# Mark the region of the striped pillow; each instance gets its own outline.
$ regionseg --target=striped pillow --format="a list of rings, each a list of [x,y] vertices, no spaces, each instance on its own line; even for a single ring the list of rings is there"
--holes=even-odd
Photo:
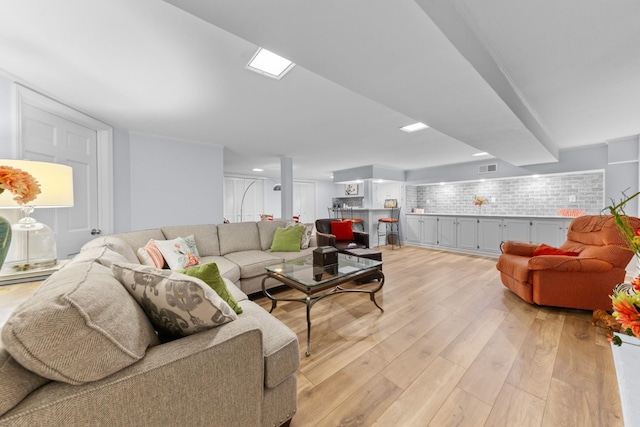
[[[139,259],[142,264],[151,266],[162,269],[165,264],[165,260],[161,252],[156,243],[154,239],[150,239],[147,244],[143,247],[138,249],[137,254]]]

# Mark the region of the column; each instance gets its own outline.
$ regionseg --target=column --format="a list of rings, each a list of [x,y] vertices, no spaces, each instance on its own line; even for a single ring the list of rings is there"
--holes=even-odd
[[[281,157],[281,217],[284,219],[292,219],[293,215],[293,182],[292,163],[292,159],[287,157]]]

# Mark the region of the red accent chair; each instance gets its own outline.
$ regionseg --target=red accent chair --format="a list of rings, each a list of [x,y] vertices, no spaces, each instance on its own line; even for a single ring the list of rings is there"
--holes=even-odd
[[[588,215],[575,218],[569,226],[567,241],[558,248],[564,251],[576,252],[578,256],[556,255],[546,255],[534,256],[534,252],[540,245],[517,242],[503,242],[501,248],[503,253],[499,257],[496,267],[500,272],[502,283],[525,301],[541,305],[590,310],[598,309],[611,310],[612,306],[609,298],[615,285],[625,281],[625,268],[633,257],[612,215]],[[627,217],[633,229],[640,229],[640,219],[633,217]]]

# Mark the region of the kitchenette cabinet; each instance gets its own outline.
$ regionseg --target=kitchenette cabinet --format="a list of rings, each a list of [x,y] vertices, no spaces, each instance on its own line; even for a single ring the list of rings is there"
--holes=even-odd
[[[496,256],[500,254],[500,246],[503,241],[518,241],[539,244],[543,243],[556,247],[560,246],[566,239],[568,227],[573,218],[535,217],[512,217],[473,215],[406,214],[406,221],[407,227],[406,240],[407,244],[483,255]]]
[[[437,222],[438,218],[434,216],[412,215],[408,215],[406,218],[407,231],[406,232],[406,241],[411,244],[437,245],[438,239],[438,231]]]

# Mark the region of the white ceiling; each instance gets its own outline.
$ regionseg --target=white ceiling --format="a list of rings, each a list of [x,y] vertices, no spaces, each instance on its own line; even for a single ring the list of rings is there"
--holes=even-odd
[[[483,150],[516,166],[556,161],[559,150],[598,143],[640,133],[640,2],[629,0],[606,2],[599,0],[483,0],[375,0],[271,1],[157,0],[0,0],[0,70],[14,79],[115,126],[132,131],[216,144],[225,146],[225,174],[251,175],[253,166],[266,169],[261,175],[277,176],[283,154],[293,159],[294,179],[328,179],[332,171],[368,165],[406,170],[478,160],[470,155]],[[244,68],[259,45],[291,59],[298,65],[279,82],[252,72]],[[432,128],[412,134],[400,132],[398,127],[421,120]]]

